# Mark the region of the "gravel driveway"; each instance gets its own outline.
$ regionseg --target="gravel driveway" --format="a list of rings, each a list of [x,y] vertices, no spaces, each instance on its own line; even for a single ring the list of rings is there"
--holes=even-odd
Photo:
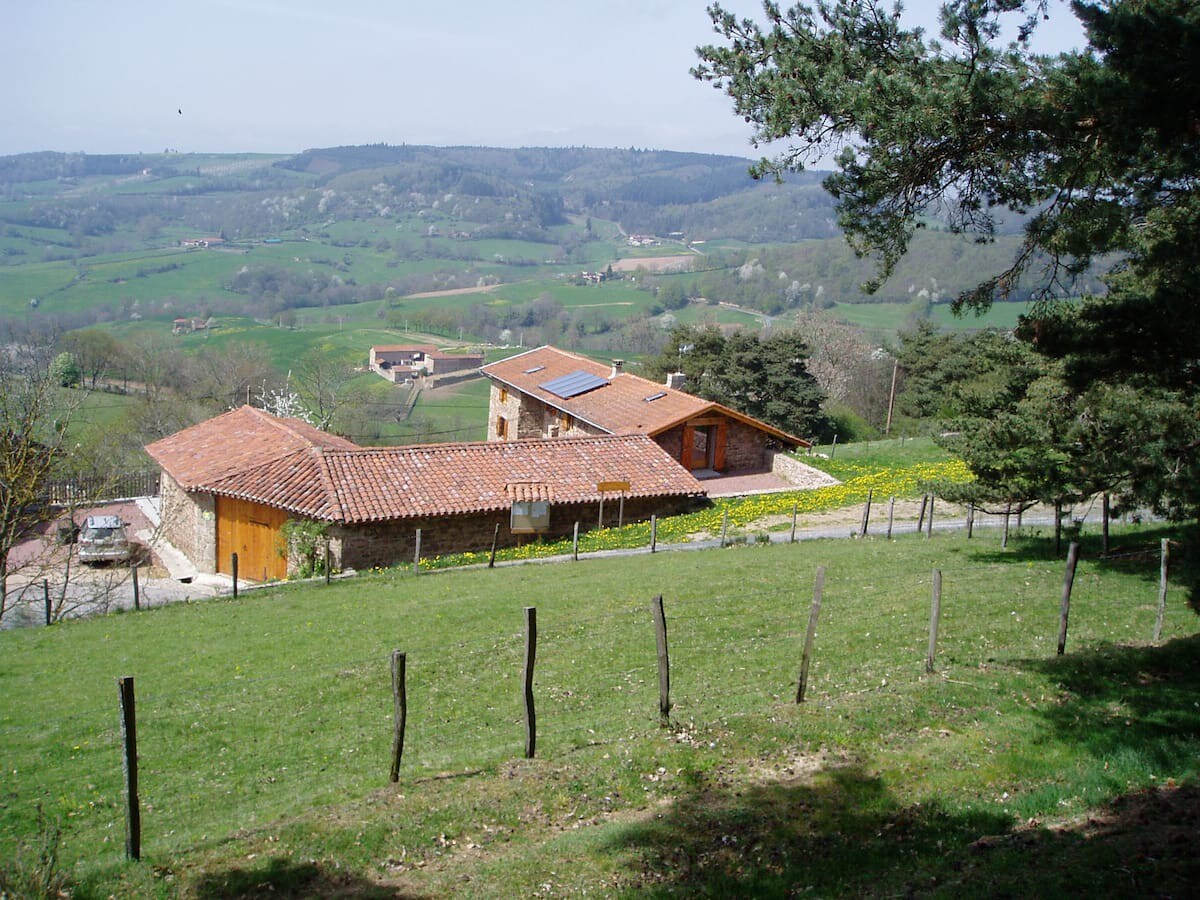
[[[152,504],[132,500],[98,507],[82,508],[41,524],[10,552],[6,603],[0,629],[46,623],[47,595],[53,620],[107,613],[116,609],[133,609],[136,604],[132,564],[80,564],[75,547],[58,543],[58,523],[69,517],[79,524],[90,514],[117,515],[124,521],[134,549],[134,561],[137,566],[137,604],[143,608],[177,602],[211,598],[221,592],[221,578],[199,578],[190,573],[173,575],[159,553],[151,549],[158,525]]]

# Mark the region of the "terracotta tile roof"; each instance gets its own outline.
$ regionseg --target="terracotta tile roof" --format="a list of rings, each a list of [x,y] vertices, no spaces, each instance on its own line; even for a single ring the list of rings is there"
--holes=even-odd
[[[654,436],[694,418],[714,411],[747,423],[792,446],[808,446],[808,442],[722,405],[663,385],[627,372],[611,375],[611,367],[550,346],[544,346],[483,366],[481,371],[487,376],[609,433],[620,434],[642,433]],[[606,384],[573,397],[563,398],[541,386],[553,380],[575,372],[583,372],[606,379]]]
[[[354,449],[358,446],[345,439],[324,432],[298,419],[280,418],[249,406],[243,406],[148,445],[145,450],[167,473],[186,489],[215,481],[229,475],[291,455],[298,451],[318,449]]]
[[[505,484],[505,493],[514,502],[535,502],[540,501],[553,502],[553,490],[551,485],[537,482],[518,482]]]
[[[548,499],[560,504],[598,501],[597,483],[606,480],[628,480],[627,497],[702,496],[704,487],[647,436],[624,436],[445,444],[354,451],[325,451],[322,455],[337,489],[342,522],[359,522],[510,509],[514,492],[526,499]]]
[[[705,488],[646,435],[634,435],[499,442],[476,442],[365,449],[302,424],[243,407],[150,445],[146,451],[185,488],[250,500],[310,517],[347,524],[510,509],[513,499],[551,500],[561,504],[598,501],[597,482],[617,480],[630,482],[627,497],[702,496]]]

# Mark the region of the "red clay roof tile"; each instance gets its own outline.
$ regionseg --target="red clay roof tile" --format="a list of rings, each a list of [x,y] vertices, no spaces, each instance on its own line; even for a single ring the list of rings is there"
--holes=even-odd
[[[282,420],[245,406],[149,445],[148,452],[185,489],[242,498],[314,518],[347,524],[508,509],[514,499],[551,499],[560,504],[598,501],[598,481],[629,481],[628,497],[699,496],[705,492],[701,484],[646,435],[630,435],[501,442],[476,442],[365,449],[293,420]]]
[[[543,346],[484,366],[480,370],[490,378],[609,433],[658,435],[690,419],[715,411],[747,423],[792,446],[808,446],[808,442],[722,405],[666,386],[627,372],[612,375],[610,366],[549,346]],[[605,378],[606,384],[573,397],[563,398],[542,387],[547,382],[578,371]]]
[[[354,449],[358,446],[345,439],[322,431],[298,419],[277,417],[249,405],[234,410],[181,431],[148,445],[147,453],[185,489],[229,475],[300,450],[313,448]]]

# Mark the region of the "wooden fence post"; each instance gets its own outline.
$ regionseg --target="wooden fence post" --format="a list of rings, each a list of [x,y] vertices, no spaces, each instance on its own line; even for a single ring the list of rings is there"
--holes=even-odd
[[[404,745],[407,714],[406,675],[406,654],[394,649],[391,656],[391,674],[394,705],[394,724],[390,781],[395,784],[399,779],[399,772]]]
[[[833,437],[829,458],[833,459],[835,454],[837,445],[838,435],[835,433]]]
[[[873,488],[869,488],[868,493],[863,512],[859,535],[860,539],[867,535],[869,519],[873,495]]]
[[[121,719],[121,733],[123,745],[123,766],[125,785],[126,807],[126,857],[132,860],[140,860],[141,825],[138,792],[138,766],[134,680],[131,675],[118,678]]]
[[[494,568],[497,549],[498,535],[500,528],[500,522],[495,523],[493,538],[489,557],[488,568]]]
[[[928,515],[926,522],[926,537],[931,539],[933,524],[934,514],[935,494],[929,494]]]
[[[928,494],[923,494],[922,498],[917,527],[917,533],[919,534],[923,531],[926,511],[929,497]]]
[[[623,522],[624,492],[622,492],[619,499],[618,524],[618,528],[623,527]]]
[[[1057,655],[1063,655],[1065,650],[1071,594],[1079,552],[1079,543],[1071,542],[1068,552],[1060,611],[1060,621],[1058,638]]]
[[[805,640],[797,691],[796,704],[803,703],[806,690],[813,645],[820,611],[826,567],[822,566],[816,570],[813,597]]]
[[[140,596],[139,575],[138,566],[134,563],[131,567],[131,571],[134,607],[135,611],[140,611]]]
[[[726,546],[726,540],[728,525],[728,509],[724,509],[723,514],[722,525],[720,543],[720,547],[723,548]]]
[[[525,743],[525,758],[534,758],[536,746],[536,720],[533,689],[533,674],[536,655],[537,628],[535,607],[525,607],[526,638],[523,674],[523,694],[526,732]]]
[[[43,581],[44,606],[45,612],[45,624],[48,626],[52,624],[52,605],[50,596],[49,583],[45,578]]]
[[[892,539],[894,516],[895,496],[893,495],[889,499],[887,532],[886,536],[888,540]]]
[[[795,543],[796,537],[798,514],[798,502],[793,503],[791,531],[789,543]]]
[[[577,520],[574,524],[573,535],[573,548],[572,555],[574,561],[578,561],[579,535],[579,523]]]
[[[657,516],[653,514],[651,516],[651,529],[650,550],[651,554],[656,552],[657,534]]]
[[[324,543],[324,556],[323,563],[325,584],[328,585],[331,583],[331,549],[330,542],[327,538]]]
[[[602,530],[603,526],[604,495],[601,492],[599,502],[598,521],[597,528]]]
[[[238,594],[238,555],[236,551],[231,554],[231,570],[233,589],[233,598],[237,600]]]
[[[940,616],[942,580],[942,573],[937,569],[933,569],[932,594],[928,649],[926,664],[926,672],[932,674],[934,670],[934,664]]]
[[[669,659],[665,615],[662,595],[656,595],[652,601],[652,611],[656,636],[657,660],[659,683],[659,702],[660,722],[665,728],[669,723],[669,714],[671,709]]]
[[[422,529],[418,528],[415,531],[415,547],[413,567],[414,576],[419,574],[419,565],[421,557],[421,551]]]
[[[1157,615],[1152,640],[1157,643],[1160,639],[1164,623],[1167,592],[1169,563],[1169,540],[1164,538],[1161,542],[1160,565],[1160,577]]]

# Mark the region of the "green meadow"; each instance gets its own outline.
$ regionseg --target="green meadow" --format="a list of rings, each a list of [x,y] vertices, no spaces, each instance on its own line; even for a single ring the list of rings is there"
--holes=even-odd
[[[1162,639],[1152,643],[1158,573],[1157,560],[1101,562],[1088,536],[1075,582],[1066,654],[1055,654],[1063,566],[1047,538],[1026,534],[1001,551],[998,540],[978,533],[772,545],[432,574],[385,570],[334,583],[288,585],[215,600],[0,634],[5,785],[0,814],[0,875],[14,893],[32,882],[81,896],[423,896],[634,895],[784,896],[801,889],[818,896],[1114,896],[1117,890],[1185,896],[1200,873],[1193,842],[1200,751],[1200,630],[1173,574]],[[139,863],[123,859],[124,808],[115,678],[136,677],[143,857]],[[525,606],[537,609],[536,754],[527,760],[522,695]],[[398,784],[388,783],[394,719],[388,659],[394,649],[406,653],[407,725]],[[664,596],[670,663],[670,716],[661,723],[651,596]],[[825,571],[820,617],[802,704],[795,699],[817,567]],[[930,671],[928,666],[931,572],[942,573],[940,629]],[[1143,526],[1120,532],[1123,543],[1154,546],[1170,532]],[[48,874],[36,851],[57,846],[57,870]],[[63,659],[70,659],[71,689],[61,689]]]

